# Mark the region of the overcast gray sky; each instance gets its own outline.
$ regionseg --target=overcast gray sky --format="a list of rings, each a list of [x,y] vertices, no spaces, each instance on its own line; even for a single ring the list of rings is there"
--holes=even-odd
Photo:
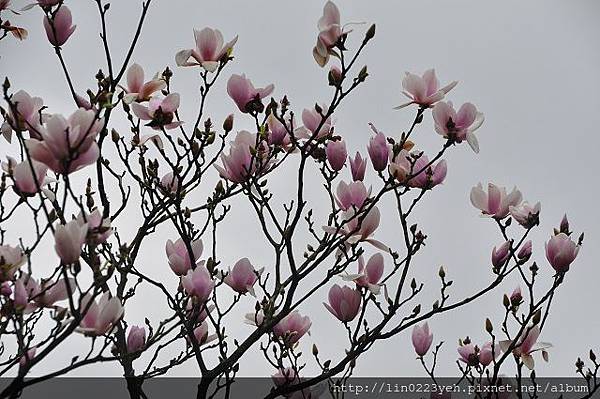
[[[376,22],[377,35],[360,62],[369,65],[369,81],[338,110],[336,132],[345,136],[350,154],[365,149],[370,133],[368,121],[390,135],[398,135],[413,117],[411,110],[395,111],[391,107],[404,101],[400,93],[403,71],[420,72],[434,66],[442,82],[461,81],[448,98],[459,104],[470,100],[487,116],[478,134],[482,153],[474,155],[466,144],[453,149],[448,157],[448,179],[425,200],[416,218],[429,237],[427,246],[417,259],[414,275],[429,284],[424,303],[431,303],[438,288],[435,282],[438,267],[443,264],[456,282],[451,291],[456,299],[491,281],[489,259],[491,247],[502,241],[492,222],[478,217],[468,198],[471,187],[481,181],[519,187],[528,201],[542,201],[541,225],[533,235],[535,255],[547,280],[552,274],[543,254],[543,244],[566,211],[574,231],[587,233],[584,246],[558,294],[542,340],[554,343],[548,365],[539,361],[538,375],[573,375],[575,359],[599,343],[600,320],[597,316],[600,247],[598,201],[599,190],[595,158],[599,149],[600,103],[598,92],[600,85],[600,4],[594,1],[512,0],[500,2],[423,0],[419,1],[338,1],[343,22]],[[213,1],[172,0],[154,2],[133,60],[144,66],[147,76],[169,65],[175,72],[172,89],[181,93],[183,119],[192,120],[197,104],[197,77],[193,69],[179,69],[173,64],[176,51],[194,46],[192,28],[219,27],[227,41],[238,33],[234,62],[228,67],[207,110],[217,122],[235,109],[225,92],[226,78],[232,73],[246,73],[259,87],[274,82],[276,96],[288,95],[296,111],[329,98],[325,71],[317,66],[311,54],[323,1]],[[73,109],[59,65],[43,31],[41,10],[36,9],[10,19],[31,31],[27,41],[2,40],[0,71],[11,78],[12,87],[43,97],[51,112],[71,113]],[[486,316],[498,323],[502,314],[502,294],[515,288],[511,282],[476,303],[430,322],[436,341],[446,340],[439,366],[440,375],[455,374],[456,340],[469,334],[477,343],[485,339],[483,327]],[[78,29],[63,50],[79,92],[94,84],[94,74],[103,63],[95,5],[92,1],[67,1]],[[222,228],[219,246],[225,264],[246,255],[257,265],[268,265],[270,254],[244,204],[238,204]],[[378,345],[357,364],[359,375],[422,375],[406,333]],[[338,343],[345,333],[321,304],[327,293],[323,292],[300,310],[313,318],[312,336],[302,339],[306,354],[312,342],[318,342],[322,353],[332,356],[342,350]],[[111,48],[117,62],[121,61],[136,24],[141,1],[113,1],[108,19]],[[141,260],[149,273],[177,286],[164,258],[163,242],[175,233],[166,229],[151,239]],[[164,312],[164,302],[149,290],[125,311],[129,323],[140,323],[147,314],[154,321]],[[432,152],[442,144],[428,117],[414,137],[420,148]],[[87,338],[73,337],[71,347],[37,367],[39,373],[68,361]],[[258,356],[250,355],[242,364],[242,375],[272,374],[271,368]],[[397,242],[396,218],[384,218],[377,236],[387,243]],[[79,374],[120,374],[119,368],[102,365],[80,370]],[[281,193],[293,186],[282,175],[272,181]],[[193,375],[197,369],[192,362],[175,370],[176,375]],[[251,329],[241,323],[231,326],[233,335],[242,336]],[[251,123],[238,115],[236,128],[251,128]],[[24,234],[21,226],[11,223],[12,238]],[[247,300],[240,314],[253,308],[253,301]],[[203,199],[212,187],[212,182],[198,197]],[[317,199],[320,188],[317,184],[311,196]],[[4,141],[0,147],[2,158],[7,147]],[[126,235],[128,225],[116,226]],[[12,1],[19,7],[29,1]]]

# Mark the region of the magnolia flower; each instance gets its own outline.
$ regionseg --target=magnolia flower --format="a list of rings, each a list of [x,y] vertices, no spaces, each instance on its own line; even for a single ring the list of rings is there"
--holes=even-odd
[[[389,248],[379,241],[371,237],[379,225],[380,219],[380,210],[376,207],[372,207],[366,214],[362,213],[357,216],[355,209],[348,209],[342,213],[342,224],[340,228],[338,228],[331,226],[323,226],[323,230],[327,233],[341,235],[350,235],[347,239],[347,243],[367,242],[379,249],[386,251]]]
[[[214,165],[219,172],[220,176],[233,182],[238,183],[244,182],[248,177],[256,172],[259,166],[261,147],[254,157],[253,153],[256,146],[256,135],[245,131],[240,131],[236,136],[234,141],[230,143],[229,155],[222,154],[221,159],[224,165]]]
[[[34,311],[37,308],[51,308],[58,302],[65,300],[69,297],[69,291],[73,293],[77,284],[73,278],[66,280],[62,278],[56,281],[42,280],[41,284],[37,282],[34,278],[24,273],[20,279],[27,294],[27,299],[33,303],[27,303],[26,312]]]
[[[497,219],[502,219],[509,215],[511,205],[512,206],[516,206],[520,204],[522,199],[522,195],[520,191],[515,188],[509,193],[507,194],[506,188],[497,186],[492,183],[488,183],[488,193],[485,192],[481,183],[479,184],[471,189],[470,197],[471,203],[477,208],[481,210],[483,215],[488,215]]]
[[[415,323],[412,333],[412,343],[416,352],[418,356],[422,357],[427,353],[430,348],[433,341],[433,335],[430,331],[427,321],[421,326]]]
[[[169,264],[174,273],[179,276],[185,275],[192,267],[192,265],[196,265],[198,260],[202,254],[203,250],[203,245],[202,240],[197,240],[190,243],[193,259],[190,256],[189,249],[181,237],[174,242],[169,239],[166,243],[165,249]]]
[[[511,241],[507,241],[498,247],[494,246],[492,250],[492,255],[491,257],[493,266],[496,268],[503,266],[510,257]]]
[[[144,327],[132,326],[129,331],[127,338],[126,344],[127,352],[130,353],[134,353],[139,351],[143,349],[145,345],[146,336],[146,332]]]
[[[85,214],[81,212],[76,219],[80,225],[87,225],[87,241],[96,245],[104,243],[113,232],[111,226],[111,222],[109,218],[104,218],[98,209],[94,209],[91,214]]]
[[[353,207],[361,208],[369,196],[369,193],[362,181],[356,181],[346,184],[342,179],[337,187],[337,193],[336,202],[342,210],[347,210]]]
[[[439,102],[434,107],[432,112],[435,125],[435,130],[442,136],[455,142],[460,143],[465,139],[475,153],[479,153],[479,146],[477,138],[473,133],[483,124],[484,118],[483,113],[477,111],[476,107],[470,103],[466,103],[462,105],[458,112],[455,111],[451,102]]]
[[[284,368],[279,368],[276,374],[272,375],[271,377],[275,385],[279,387],[281,386],[288,385],[293,383],[297,383],[299,380],[298,376],[294,368],[290,367]]]
[[[272,112],[267,118],[268,134],[268,143],[271,145],[275,145],[283,147],[287,150],[291,147],[292,141],[289,132],[291,131],[294,124],[293,120],[287,121],[286,120],[287,128],[283,123],[277,119]]]
[[[424,72],[422,76],[406,72],[405,76],[402,81],[403,94],[408,97],[411,101],[395,107],[395,109],[400,109],[412,104],[416,104],[426,108],[431,106],[437,102],[443,99],[446,94],[456,86],[459,82],[455,81],[441,88],[434,69],[429,69]]]
[[[14,182],[14,188],[17,193],[24,196],[32,196],[36,194],[41,187],[42,187],[53,180],[47,178],[46,175],[48,168],[46,165],[34,160],[18,163],[12,158],[8,157],[8,161],[6,163],[2,162],[2,169],[11,176]]]
[[[533,227],[539,223],[539,215],[541,208],[540,202],[537,202],[533,207],[526,202],[524,202],[517,206],[510,206],[509,209],[510,213],[515,220],[521,225],[526,228],[530,228]]]
[[[532,241],[528,239],[522,246],[519,252],[518,253],[518,258],[525,261],[529,259],[532,253]]]
[[[482,366],[486,367],[500,354],[501,350],[499,344],[492,346],[492,342],[486,342],[481,348],[479,352],[479,357],[478,355],[479,362]]]
[[[205,320],[208,316],[208,314],[214,310],[215,306],[214,304],[208,305],[205,303],[198,303],[192,299],[194,299],[193,297],[187,302],[186,309],[186,315],[189,319],[195,323],[200,323]]]
[[[164,79],[158,77],[158,73],[151,81],[145,82],[144,78],[144,70],[139,64],[135,63],[127,69],[127,87],[124,92],[128,93],[124,97],[125,103],[129,104],[135,101],[148,101],[154,93],[166,88],[166,83]]]
[[[18,279],[14,285],[13,304],[16,309],[20,310],[24,310],[28,305],[29,295],[24,283],[22,279]]]
[[[535,363],[532,354],[537,351],[542,351],[543,358],[547,360],[547,354],[546,349],[552,347],[552,344],[543,342],[537,342],[539,336],[541,332],[539,325],[536,325],[531,327],[527,327],[522,333],[517,344],[516,344],[512,350],[513,354],[521,359],[526,367],[531,370],[534,370]],[[499,341],[500,348],[506,352],[513,346],[513,341],[509,340]]]
[[[22,131],[29,131],[31,138],[40,138],[40,131],[42,123],[47,119],[47,115],[42,113],[43,103],[43,99],[39,97],[32,97],[26,92],[21,90],[11,96],[10,100],[14,106],[9,108],[8,121],[4,122],[2,126],[2,131],[3,135],[8,142],[11,142],[12,136],[12,128]]]
[[[197,298],[201,302],[207,301],[214,288],[215,284],[207,268],[203,265],[199,265],[193,270],[188,270],[187,274],[181,277],[181,283],[183,287],[188,294]]]
[[[110,297],[110,294],[107,290],[100,298],[97,303],[89,292],[83,296],[80,302],[80,312],[84,315],[79,327],[75,330],[89,336],[99,336],[108,333],[123,315],[124,310],[118,297]]]
[[[304,109],[302,113],[302,120],[303,126],[298,128],[296,133],[298,137],[305,138],[310,138],[314,136],[318,139],[322,138],[328,135],[332,129],[333,123],[331,117],[327,117],[324,121],[322,116],[327,114],[327,105],[321,105],[321,112],[318,112],[316,108]]]
[[[515,306],[519,305],[522,301],[523,299],[521,290],[520,286],[517,286],[513,291],[510,296],[510,301],[513,306]]]
[[[283,339],[286,345],[291,346],[297,342],[300,338],[308,332],[312,324],[308,316],[301,316],[298,310],[294,310],[279,321],[273,328],[273,332],[275,336]]]
[[[412,169],[410,161],[410,155],[407,150],[402,149],[398,154],[394,154],[391,150],[389,156],[389,164],[388,168],[389,172],[397,181],[402,183],[406,182],[406,180]],[[413,169],[417,172],[419,170]]]
[[[28,258],[19,247],[14,247],[7,245],[0,245],[0,281],[5,282],[3,281],[13,280],[16,272],[22,265],[26,263]]]
[[[261,100],[271,94],[274,89],[274,85],[271,84],[263,88],[255,88],[251,81],[243,74],[239,75],[233,74],[229,79],[227,85],[227,90],[228,94],[238,107],[240,111],[244,113],[253,112],[261,112],[264,108]]]
[[[373,167],[376,171],[383,171],[387,167],[390,154],[386,136],[381,132],[376,131],[376,135],[370,138],[368,147],[367,148]]]
[[[81,224],[78,220],[72,220],[64,225],[60,224],[55,228],[54,239],[55,237],[55,249],[63,264],[71,264],[78,261],[84,244],[85,244],[88,231],[88,224],[86,223]]]
[[[247,258],[242,258],[236,262],[232,270],[230,270],[223,280],[227,284],[235,291],[241,294],[249,292],[254,295],[253,287],[262,271],[256,271],[250,262]]]
[[[546,256],[547,259],[553,268],[559,273],[567,272],[569,269],[571,264],[577,256],[580,247],[566,234],[561,232],[559,234],[552,236],[550,240],[545,244]]]
[[[331,167],[335,171],[340,171],[344,166],[346,161],[347,155],[346,144],[342,139],[337,141],[331,141],[327,143],[326,150],[327,161],[328,160]]]
[[[429,160],[426,155],[422,154],[415,162],[412,168],[412,176],[407,183],[411,187],[415,187],[423,189],[430,189],[444,182],[447,172],[447,165],[445,160],[442,160],[436,164],[429,166]]]
[[[457,351],[458,351],[460,357],[459,360],[471,366],[475,366],[479,363],[479,359],[477,349],[473,344],[469,343],[470,344],[464,344],[458,347]]]
[[[41,140],[30,139],[25,142],[32,158],[45,164],[56,173],[67,174],[77,171],[84,167],[95,163],[99,156],[99,149],[95,139],[98,134],[102,129],[104,124],[102,118],[96,120],[96,114],[93,110],[78,109],[67,120],[61,115],[55,114],[47,121],[45,129],[41,130]]]
[[[359,291],[346,286],[342,287],[336,284],[334,284],[329,291],[328,297],[329,303],[323,303],[327,310],[342,322],[346,323],[353,320],[359,312],[362,298]]]
[[[238,39],[237,35],[229,42],[224,44],[224,40],[221,32],[217,29],[212,29],[207,27],[201,30],[194,29],[194,36],[196,44],[196,48],[183,50],[179,51],[176,55],[176,62],[178,66],[201,66],[209,72],[214,72],[218,67],[220,62],[224,56],[229,54]]]
[[[177,193],[179,189],[179,178],[172,173],[174,172],[169,172],[162,177],[160,181],[160,186],[165,190],[173,194]]]
[[[364,180],[365,173],[367,164],[366,159],[362,158],[361,154],[357,151],[355,155],[354,159],[348,158],[350,166],[352,177],[354,181],[360,181]]]
[[[381,253],[376,253],[370,257],[365,267],[364,259],[362,255],[358,258],[358,274],[349,274],[343,277],[345,280],[354,281],[357,286],[366,288],[375,295],[379,294],[381,286],[379,283],[384,271],[384,259]]]
[[[332,49],[336,44],[343,33],[340,21],[340,13],[338,8],[332,1],[328,1],[323,8],[323,14],[319,20],[318,23],[319,34],[317,38],[317,42],[313,50],[313,55],[316,62],[322,67],[327,64]]]
[[[44,19],[44,27],[49,41],[54,47],[59,47],[65,44],[66,42],[76,29],[76,25],[72,25],[72,16],[71,12],[67,6],[61,5],[55,13],[51,21],[47,16]]]
[[[193,332],[195,338],[198,345],[203,345],[212,341],[216,339],[217,337],[215,334],[211,335],[208,334],[208,324],[206,321],[202,321],[199,326],[195,328]]]
[[[168,130],[174,129],[182,125],[184,122],[175,120],[175,115],[180,103],[180,97],[178,93],[171,93],[163,98],[151,98],[147,106],[134,102],[130,105],[133,112],[140,120],[151,121],[145,125],[157,130],[165,129]]]

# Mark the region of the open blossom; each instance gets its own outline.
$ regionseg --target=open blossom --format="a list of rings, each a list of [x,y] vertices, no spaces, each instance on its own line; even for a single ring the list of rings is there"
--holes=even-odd
[[[18,164],[15,159],[8,157],[7,162],[2,162],[2,170],[10,175],[14,182],[14,189],[18,194],[26,196],[32,196],[38,192],[38,188],[41,188],[52,180],[45,176],[49,167],[44,164],[31,159],[31,163],[26,160]]]
[[[350,274],[344,277],[345,280],[354,281],[357,286],[366,288],[374,294],[379,294],[381,287],[379,283],[384,271],[384,259],[382,254],[376,253],[370,257],[365,267],[364,259],[362,255],[358,258],[358,274]]]
[[[348,209],[342,213],[342,227],[338,228],[331,226],[324,226],[323,230],[330,234],[346,235],[350,234],[350,237],[346,238],[348,243],[367,242],[379,249],[386,251],[388,250],[388,246],[373,238],[372,236],[379,226],[380,220],[380,212],[378,208],[374,206],[366,214],[362,213],[357,216],[355,209]]]
[[[427,321],[421,326],[415,323],[412,333],[412,343],[416,352],[418,356],[423,356],[427,353],[430,348],[433,341],[433,335],[430,331]]]
[[[481,365],[485,367],[492,363],[493,360],[500,354],[501,350],[499,345],[492,346],[492,342],[486,342],[480,349],[478,358]]]
[[[53,45],[59,47],[65,44],[66,42],[76,29],[76,25],[72,25],[72,16],[71,12],[67,6],[61,5],[59,9],[56,11],[52,20],[47,17],[44,17],[44,26],[49,42]]]
[[[103,127],[103,118],[97,119],[93,110],[78,109],[66,120],[62,115],[54,114],[47,122],[45,128],[41,130],[41,140],[30,139],[25,142],[32,158],[43,163],[56,173],[67,174],[77,171],[84,167],[95,163],[99,156],[99,149],[95,139]]]
[[[252,153],[256,146],[256,135],[245,131],[239,131],[234,140],[230,144],[229,155],[222,154],[221,158],[223,165],[215,165],[221,176],[233,182],[238,183],[244,182],[248,177],[257,171],[260,163],[260,152],[262,149],[261,147],[254,157]]]
[[[326,115],[328,106],[322,105],[320,114],[315,108],[307,109],[302,110],[302,120],[303,126],[297,129],[297,137],[308,138],[314,136],[318,139],[327,136],[330,132],[333,125],[331,117],[327,117],[324,121],[321,114]]]
[[[179,51],[176,55],[176,62],[178,66],[201,66],[209,72],[214,72],[218,67],[221,59],[230,52],[238,39],[237,34],[229,43],[224,43],[223,35],[219,30],[207,27],[201,30],[194,29],[194,36],[196,44],[196,48],[183,50]]]
[[[245,294],[247,291],[254,295],[253,288],[262,270],[256,271],[250,262],[247,258],[242,258],[236,262],[232,270],[230,270],[223,280],[228,285],[235,291],[241,294]]]
[[[160,181],[160,186],[165,190],[169,192],[174,194],[175,192],[176,194],[179,189],[179,178],[172,173],[174,172],[169,172],[162,177]]]
[[[336,201],[339,207],[343,210],[347,210],[353,207],[360,208],[362,207],[369,195],[369,193],[362,181],[355,181],[348,184],[341,180],[337,187],[337,194]]]
[[[515,188],[508,194],[506,188],[497,186],[492,183],[488,183],[488,189],[487,193],[483,190],[483,186],[480,182],[478,185],[472,188],[470,195],[471,204],[481,210],[483,215],[488,215],[497,219],[502,219],[509,215],[511,205],[512,206],[516,206],[520,204],[522,199],[522,195],[520,191]]]
[[[131,104],[132,112],[140,119],[146,121],[151,121],[145,125],[157,130],[165,129],[168,130],[174,129],[182,125],[184,122],[175,120],[175,115],[180,103],[180,97],[178,93],[171,93],[163,98],[153,98],[148,102],[148,106],[135,102]]]
[[[268,143],[271,145],[275,145],[283,147],[287,150],[292,146],[292,140],[289,133],[291,131],[294,124],[293,120],[285,121],[287,126],[287,127],[271,113],[267,118],[268,132]]]
[[[532,206],[528,202],[523,202],[522,204],[515,206],[510,206],[509,209],[510,213],[515,220],[521,225],[526,228],[530,228],[538,224],[539,220],[539,215],[541,208],[540,202],[538,202]]]
[[[7,245],[0,245],[0,281],[5,282],[3,281],[13,280],[16,272],[22,265],[26,263],[28,258],[19,247],[14,247]]]
[[[190,295],[196,297],[199,301],[203,302],[207,301],[214,288],[215,284],[207,268],[203,265],[199,265],[193,270],[189,270],[186,275],[181,277],[181,283],[186,292]]]
[[[405,183],[407,178],[411,171],[410,155],[407,150],[402,149],[398,154],[394,154],[391,150],[389,156],[389,164],[388,168],[389,172],[398,182]],[[416,172],[419,170],[412,169]]]
[[[383,171],[387,167],[388,163],[388,159],[390,155],[390,151],[388,145],[386,136],[381,132],[376,131],[376,135],[370,138],[369,143],[367,148],[373,167],[377,171]]]
[[[22,284],[26,293],[28,303],[26,308],[26,312],[29,312],[37,308],[50,308],[54,306],[56,302],[64,301],[68,298],[69,291],[74,292],[76,285],[75,281],[72,277],[67,280],[61,278],[56,281],[46,280],[42,280],[41,284],[30,275],[23,273],[18,282]]]
[[[278,338],[283,338],[286,344],[290,346],[297,342],[300,338],[306,334],[310,328],[312,324],[309,317],[301,315],[298,310],[294,310],[278,322],[273,328],[273,332]]]
[[[343,33],[340,21],[340,13],[338,8],[332,1],[328,1],[323,8],[323,14],[318,22],[319,33],[317,38],[317,42],[313,50],[313,55],[316,62],[322,67],[326,65],[329,59],[331,50],[336,44]]]
[[[460,357],[459,360],[471,366],[476,366],[479,362],[478,354],[475,345],[470,343],[468,344],[464,344],[458,347],[457,351],[458,351]]]
[[[76,220],[72,220],[64,225],[61,224],[56,227],[54,236],[55,240],[55,249],[63,264],[71,264],[78,261],[84,244],[85,244],[88,231],[88,227],[87,223],[82,224]]]
[[[87,241],[94,244],[103,244],[113,232],[109,218],[104,219],[100,211],[96,208],[89,214],[80,213],[77,218],[77,221],[82,225],[87,224]]]
[[[532,354],[538,351],[542,351],[543,355],[552,345],[544,342],[538,342],[538,339],[541,332],[539,325],[536,325],[531,327],[527,327],[522,333],[512,351],[514,355],[520,357],[524,365],[531,370],[535,368],[535,363]],[[510,339],[498,342],[503,351],[508,351],[513,343]],[[546,358],[545,354],[542,358]]]
[[[174,243],[171,239],[167,240],[165,248],[169,264],[174,273],[179,276],[185,275],[192,267],[192,265],[195,265],[202,254],[203,250],[203,245],[202,240],[197,240],[190,243],[191,250],[193,255],[193,260],[190,256],[188,248],[182,238],[178,238]]]
[[[335,171],[340,171],[344,166],[346,161],[347,155],[346,144],[342,139],[337,141],[331,141],[327,143],[326,150],[327,161],[328,160],[331,167]]]
[[[146,331],[144,327],[132,326],[129,331],[127,338],[126,345],[128,353],[132,353],[137,352],[144,348],[145,344],[146,336]]]
[[[91,336],[96,336],[103,335],[109,332],[116,323],[120,320],[124,313],[124,310],[118,297],[110,297],[110,294],[107,290],[100,298],[97,303],[90,294],[86,293],[81,299],[80,312],[84,315],[76,331]]]
[[[40,127],[47,117],[47,115],[42,113],[43,103],[43,99],[39,97],[31,97],[27,92],[20,90],[11,96],[11,102],[15,106],[9,108],[8,121],[4,122],[2,126],[2,131],[3,135],[8,142],[11,142],[12,136],[12,128],[22,131],[29,131],[31,138],[40,138]]]
[[[357,151],[354,158],[348,158],[350,166],[352,177],[354,181],[360,181],[364,180],[366,169],[367,162],[365,158],[362,158],[361,154]]]
[[[334,284],[329,291],[328,298],[329,303],[324,303],[324,305],[330,313],[331,313],[342,322],[348,322],[353,320],[359,312],[362,298],[359,291],[346,286],[342,287],[336,284]]]
[[[261,100],[271,94],[274,89],[274,85],[271,84],[263,88],[255,88],[251,81],[243,74],[241,75],[233,74],[229,79],[227,83],[227,91],[229,96],[236,104],[241,112],[245,113],[252,112],[261,112],[264,108]]]
[[[447,165],[445,160],[440,161],[434,165],[428,166],[429,160],[426,155],[422,154],[415,162],[412,169],[412,173],[413,177],[406,183],[411,187],[415,187],[423,189],[430,189],[442,183],[445,179],[447,172]]]
[[[575,260],[579,251],[579,246],[566,234],[561,232],[562,233],[552,236],[550,240],[545,244],[546,256],[547,259],[553,268],[560,273],[568,271],[572,262]]]
[[[434,106],[432,114],[434,119],[435,129],[439,134],[458,143],[466,140],[475,153],[479,153],[479,146],[477,138],[474,133],[483,123],[484,119],[483,113],[479,112],[473,104],[469,103],[464,103],[456,113],[451,102],[439,102]]]
[[[510,241],[506,241],[501,245],[497,248],[498,247],[493,247],[492,252],[492,263],[495,268],[498,268],[504,265],[509,258],[510,255],[511,243]]]
[[[166,88],[166,82],[157,75],[152,80],[145,82],[144,70],[139,64],[135,63],[127,69],[127,88],[125,89],[127,94],[123,97],[126,103],[131,103],[134,101],[148,101],[154,93]]]
[[[429,107],[443,99],[446,94],[456,86],[458,82],[454,81],[441,88],[434,69],[429,69],[424,72],[422,77],[407,71],[402,81],[403,94],[408,97],[411,101],[408,102],[396,107],[396,109],[400,109],[412,104],[417,104],[423,107]]]

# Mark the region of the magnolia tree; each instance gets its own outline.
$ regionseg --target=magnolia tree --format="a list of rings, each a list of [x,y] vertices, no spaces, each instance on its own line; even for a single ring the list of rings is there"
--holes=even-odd
[[[400,85],[408,101],[396,108],[415,113],[412,124],[397,138],[380,131],[373,125],[361,151],[349,156],[343,135],[335,129],[334,115],[345,99],[368,79],[367,67],[360,64],[360,54],[375,36],[375,25],[347,29],[335,4],[325,3],[312,53],[332,94],[328,102],[298,111],[289,97],[271,98],[274,86],[256,87],[247,76],[226,73],[234,58],[237,36],[227,41],[217,28],[197,29],[189,49],[172,52],[177,66],[147,80],[142,67],[131,60],[152,0],[143,1],[137,28],[121,64],[114,61],[105,29],[110,3],[95,0],[107,66],[95,74],[95,88],[74,87],[62,52],[78,33],[66,0],[40,0],[20,11],[43,13],[43,26],[64,73],[72,101],[71,115],[52,114],[52,104],[12,86],[7,76],[3,83],[2,134],[7,142],[0,191],[0,291],[1,376],[12,378],[0,396],[17,397],[32,385],[99,362],[112,364],[124,376],[131,398],[144,397],[144,381],[167,374],[187,361],[198,363],[198,398],[229,392],[241,372],[240,361],[245,357],[262,358],[273,367],[272,386],[264,391],[264,397],[315,397],[352,376],[363,354],[376,345],[390,345],[395,335],[411,334],[417,362],[435,383],[437,359],[442,347],[427,323],[441,314],[456,310],[491,292],[513,274],[521,280],[520,287],[507,287],[498,302],[501,323],[484,322],[487,343],[461,337],[458,349],[458,380],[477,386],[499,385],[507,378],[535,377],[535,363],[547,358],[550,345],[540,342],[555,293],[564,284],[584,238],[573,234],[566,216],[548,236],[545,253],[534,254],[528,235],[538,224],[541,204],[524,202],[520,191],[491,184],[473,186],[470,200],[485,222],[497,226],[501,239],[491,238],[490,282],[472,282],[473,293],[460,299],[451,295],[452,279],[442,267],[430,271],[439,282],[439,299],[431,304],[420,299],[425,285],[410,274],[428,238],[413,218],[413,211],[446,180],[446,152],[464,144],[479,152],[476,130],[483,124],[483,115],[471,102],[456,107],[447,99],[458,83],[440,84],[433,69],[420,74],[406,73]],[[228,217],[235,197],[247,203],[273,257],[268,265],[254,265],[248,256],[226,265],[218,248],[219,227]],[[346,340],[338,358],[324,358],[315,342],[310,353],[302,353],[298,346],[309,339],[313,312],[330,312]],[[163,279],[150,278],[138,260],[143,243],[163,225],[173,234],[164,244]],[[176,71],[184,67],[195,70],[201,104],[196,115],[179,114],[180,95],[170,89]],[[137,294],[144,286],[163,299],[166,317],[139,325],[128,323],[128,304],[141,299]],[[233,114],[215,125],[204,110],[214,84],[224,77]],[[79,338],[88,347],[66,364],[51,363],[53,370],[36,374],[35,365]],[[420,132],[439,136],[440,150],[432,155],[419,150],[414,137],[424,118],[433,118],[435,132]],[[26,38],[26,30],[11,24],[5,17],[19,18],[8,0],[0,1],[2,38]],[[597,359],[591,351],[587,360],[578,359],[575,368],[593,392],[599,388]],[[295,186],[282,201],[273,196],[268,178],[284,172]],[[395,220],[403,234],[385,238],[377,231],[382,215]],[[322,186],[326,195],[313,204],[306,197],[307,185]],[[113,119],[118,113],[129,124],[128,131],[114,129]],[[119,226],[132,220],[141,220],[130,237]],[[322,296],[323,308],[307,309],[307,299]],[[235,129],[234,119],[250,121],[251,131]],[[244,335],[230,333],[233,325],[249,324]],[[21,237],[10,232],[22,224],[32,233]],[[553,276],[551,286],[539,285],[539,275]],[[210,175],[219,180],[217,186],[202,184]],[[383,198],[392,198],[390,210],[383,207]],[[173,348],[175,355],[165,360],[162,354]],[[55,247],[52,253],[43,250],[46,241]],[[83,174],[87,184],[73,183]],[[319,372],[305,373],[307,364]],[[327,215],[317,217],[316,206]],[[220,102],[225,93],[213,93]]]

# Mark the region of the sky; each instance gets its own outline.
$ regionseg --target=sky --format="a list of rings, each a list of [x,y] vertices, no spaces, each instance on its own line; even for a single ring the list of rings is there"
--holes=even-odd
[[[481,150],[477,156],[465,144],[452,149],[447,157],[448,180],[425,199],[414,217],[429,237],[427,247],[419,254],[413,275],[426,284],[423,303],[434,302],[438,267],[443,265],[454,282],[452,296],[459,299],[492,280],[489,264],[490,249],[503,241],[493,223],[480,217],[469,201],[470,188],[480,182],[519,188],[529,202],[542,202],[541,223],[534,233],[534,255],[542,271],[542,283],[549,285],[552,272],[544,257],[544,243],[567,212],[574,232],[586,232],[584,245],[555,300],[542,340],[551,342],[550,363],[538,362],[538,376],[574,376],[574,361],[596,345],[600,322],[593,307],[598,300],[600,241],[597,173],[594,164],[598,149],[600,66],[600,5],[592,0],[571,1],[547,0],[489,2],[473,1],[421,1],[337,1],[344,22],[377,23],[377,34],[359,62],[369,67],[368,81],[338,110],[335,131],[345,138],[350,153],[360,150],[363,154],[370,135],[369,122],[393,137],[409,126],[414,110],[395,111],[392,107],[406,101],[401,94],[401,80],[405,71],[419,73],[433,66],[442,82],[461,81],[448,97],[456,104],[472,101],[487,119],[478,132]],[[225,84],[228,74],[245,73],[258,87],[273,83],[276,97],[288,95],[296,112],[329,98],[326,73],[311,58],[323,1],[298,2],[269,0],[204,2],[179,0],[153,4],[132,60],[142,65],[148,76],[168,65],[175,73],[171,89],[182,94],[181,119],[193,120],[198,98],[197,70],[176,68],[173,55],[179,50],[193,47],[193,28],[213,27],[221,30],[226,40],[239,35],[234,53],[235,59],[217,85],[206,112],[219,122],[236,107],[226,95]],[[69,114],[74,110],[55,53],[44,36],[41,10],[35,9],[10,18],[13,23],[26,27],[31,34],[23,43],[8,38],[0,43],[0,76],[9,76],[14,90],[23,89],[44,99],[52,112]],[[436,342],[445,341],[438,366],[439,375],[456,375],[457,340],[468,335],[477,343],[486,339],[483,327],[487,316],[497,323],[502,316],[502,295],[515,287],[516,281],[510,281],[470,306],[429,321]],[[80,92],[93,85],[95,72],[104,65],[95,3],[68,1],[77,29],[63,50],[66,62]],[[257,265],[269,265],[270,253],[245,202],[236,205],[220,232],[219,247],[225,265],[247,255]],[[423,374],[411,348],[409,332],[378,344],[358,362],[357,375],[408,376]],[[344,350],[339,343],[346,332],[321,306],[327,291],[323,290],[300,310],[314,320],[310,337],[303,338],[302,347],[308,354],[312,342],[317,342],[322,353],[333,356]],[[109,43],[117,65],[122,61],[136,25],[141,1],[114,1],[108,14]],[[150,237],[140,261],[143,270],[175,287],[177,282],[167,265],[162,246],[175,232],[165,228]],[[148,288],[125,313],[129,324],[141,323],[146,316],[155,321],[164,313],[164,302]],[[41,374],[63,364],[88,343],[84,337],[73,337],[69,348],[37,366],[35,373]],[[434,132],[430,114],[414,136],[418,146],[432,154],[443,142]],[[255,349],[242,363],[242,375],[267,375],[273,372]],[[376,237],[387,243],[398,239],[396,219],[384,216]],[[241,315],[254,307],[250,299],[231,326],[232,335],[246,335],[252,330],[241,322]],[[271,180],[273,190],[283,197],[294,185],[284,173]],[[99,365],[77,371],[77,375],[119,375],[118,368]],[[27,230],[19,221],[8,224],[9,237],[27,236]],[[173,371],[173,375],[196,375],[196,368],[192,362]],[[309,187],[308,197],[318,201],[323,192],[319,183]],[[353,25],[352,44],[359,42],[366,25]],[[133,232],[129,218],[116,226],[124,235]],[[251,122],[237,113],[236,128],[251,128]],[[1,142],[0,157],[16,149]],[[214,185],[208,183],[198,198],[205,198]],[[126,125],[117,120],[113,127],[126,133]],[[13,0],[16,9],[28,3]],[[379,207],[393,210],[391,201]]]

